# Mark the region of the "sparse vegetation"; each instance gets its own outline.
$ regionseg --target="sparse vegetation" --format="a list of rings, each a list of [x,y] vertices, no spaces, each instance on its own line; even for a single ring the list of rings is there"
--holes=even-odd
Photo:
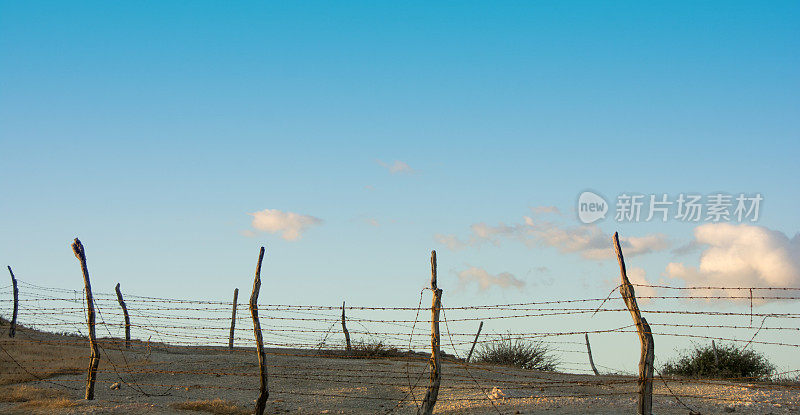
[[[219,415],[243,415],[250,414],[252,411],[239,406],[230,401],[217,398],[218,399],[208,400],[190,401],[172,404],[169,406],[175,409],[198,411],[206,412]]]
[[[498,364],[519,367],[518,368],[546,371],[555,371],[558,365],[558,360],[547,345],[541,342],[532,342],[517,338],[515,339],[510,336],[504,336],[500,340],[481,344],[480,348],[476,351],[477,361],[480,362]]]
[[[665,374],[699,378],[747,378],[756,380],[768,378],[776,370],[765,356],[751,349],[743,350],[732,345],[720,344],[716,346],[716,358],[713,346],[709,344],[703,346],[695,345],[693,350],[683,352],[677,360],[666,363],[661,371]]]
[[[22,326],[17,326],[17,335],[13,340],[3,344],[4,351],[0,360],[0,385],[5,385],[49,378],[60,375],[82,373],[85,369],[86,348],[71,344],[58,344],[63,342],[63,337],[58,335],[39,332]],[[26,370],[21,369],[15,361],[25,366]],[[30,364],[36,362],[35,366]]]
[[[18,385],[11,387],[7,386],[0,389],[0,402],[19,403],[12,409],[15,411],[21,411],[27,413],[45,410],[73,407],[79,405],[79,403],[68,398],[62,393],[56,390],[41,388],[25,385]]]

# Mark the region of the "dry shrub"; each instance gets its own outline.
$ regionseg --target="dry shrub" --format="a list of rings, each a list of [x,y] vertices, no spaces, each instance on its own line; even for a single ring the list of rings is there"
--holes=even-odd
[[[477,353],[477,361],[479,362],[513,366],[526,369],[545,371],[555,371],[559,363],[558,359],[554,355],[552,350],[545,344],[541,342],[529,342],[519,338],[515,339],[510,336],[502,336],[500,340],[492,342],[483,343]]]
[[[199,411],[220,415],[246,415],[251,413],[252,411],[241,407],[230,401],[217,398],[212,400],[186,401],[188,402],[170,404],[170,407],[177,409]]]

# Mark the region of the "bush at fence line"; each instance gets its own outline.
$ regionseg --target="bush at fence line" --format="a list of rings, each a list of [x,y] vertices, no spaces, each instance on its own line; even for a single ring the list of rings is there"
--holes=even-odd
[[[694,345],[694,349],[685,351],[676,360],[668,362],[664,365],[662,372],[665,374],[704,378],[744,378],[761,379],[769,377],[776,369],[764,355],[751,349],[740,349],[733,345],[719,344],[716,348],[716,358],[713,345],[709,344],[704,346]]]
[[[480,348],[476,351],[477,361],[481,362],[513,366],[528,369],[547,371],[555,371],[559,363],[549,346],[541,342],[532,342],[517,338],[515,339],[510,336],[503,336],[500,340],[481,344]]]

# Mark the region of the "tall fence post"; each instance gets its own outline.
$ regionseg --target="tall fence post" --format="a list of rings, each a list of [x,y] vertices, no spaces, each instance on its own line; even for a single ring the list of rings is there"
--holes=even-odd
[[[593,359],[592,354],[591,348],[588,336],[588,333],[585,333],[585,342],[586,344],[589,361],[591,368],[594,373],[594,374],[599,376],[599,373],[595,366]]]
[[[638,385],[639,393],[638,413],[642,415],[650,415],[652,412],[652,398],[654,363],[654,342],[651,330],[645,318],[642,317],[636,301],[634,289],[627,276],[623,255],[619,241],[618,233],[616,231],[613,237],[614,246],[619,264],[621,273],[621,279],[620,292],[626,305],[630,312],[637,329],[640,340],[641,352],[640,356]]]
[[[77,259],[79,260],[84,280],[86,294],[87,314],[87,319],[89,334],[89,341],[91,350],[90,365],[88,371],[87,383],[85,393],[85,400],[94,400],[94,388],[99,362],[98,346],[96,341],[95,332],[95,313],[91,288],[84,247],[77,237],[71,247]]]
[[[269,396],[266,363],[266,358],[263,346],[262,334],[258,314],[257,304],[261,283],[260,277],[261,267],[265,250],[263,246],[261,246],[254,279],[253,290],[250,298],[249,307],[253,322],[259,364],[260,376],[260,392],[255,404],[255,415],[263,415],[266,406],[266,402]]]
[[[432,353],[429,361],[430,373],[430,385],[423,400],[421,407],[418,410],[418,415],[431,415],[437,400],[441,379],[440,350],[439,316],[441,308],[441,302],[442,290],[437,287],[437,266],[436,251],[431,251],[431,289],[433,293],[431,326],[432,324],[431,337],[431,341]]]
[[[346,326],[345,307],[345,301],[343,301],[342,310],[341,321],[342,327],[346,342],[346,349],[348,352],[351,351],[351,345],[349,333]]]
[[[229,349],[233,350],[234,346],[234,339],[235,329],[236,315],[238,303],[238,288],[235,288],[233,296],[232,314],[231,321],[229,340]]]
[[[479,336],[481,332],[483,324],[483,321],[481,321],[477,332],[470,350],[466,359],[466,363],[469,363],[477,342]]]
[[[117,283],[115,289],[117,297],[118,302],[123,311],[125,323],[125,347],[130,349],[130,320],[127,308],[122,295],[120,287],[120,283]]]
[[[16,323],[18,311],[18,292],[17,281],[12,270],[10,266],[7,266],[9,272],[11,277],[13,289],[13,307],[12,318],[10,324],[9,333],[9,337],[11,338],[15,337],[16,327]]]

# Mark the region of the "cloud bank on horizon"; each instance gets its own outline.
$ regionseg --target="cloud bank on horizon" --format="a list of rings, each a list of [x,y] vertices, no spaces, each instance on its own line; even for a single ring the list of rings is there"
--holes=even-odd
[[[701,251],[699,265],[695,267],[676,262],[669,263],[664,274],[670,278],[684,280],[689,286],[734,287],[800,287],[800,233],[790,239],[786,234],[760,226],[744,224],[735,225],[724,223],[703,224],[695,228],[693,245],[698,246]],[[796,295],[796,292],[775,291],[762,291],[756,296],[785,296]],[[737,290],[719,290],[719,295],[737,296],[748,295]]]

